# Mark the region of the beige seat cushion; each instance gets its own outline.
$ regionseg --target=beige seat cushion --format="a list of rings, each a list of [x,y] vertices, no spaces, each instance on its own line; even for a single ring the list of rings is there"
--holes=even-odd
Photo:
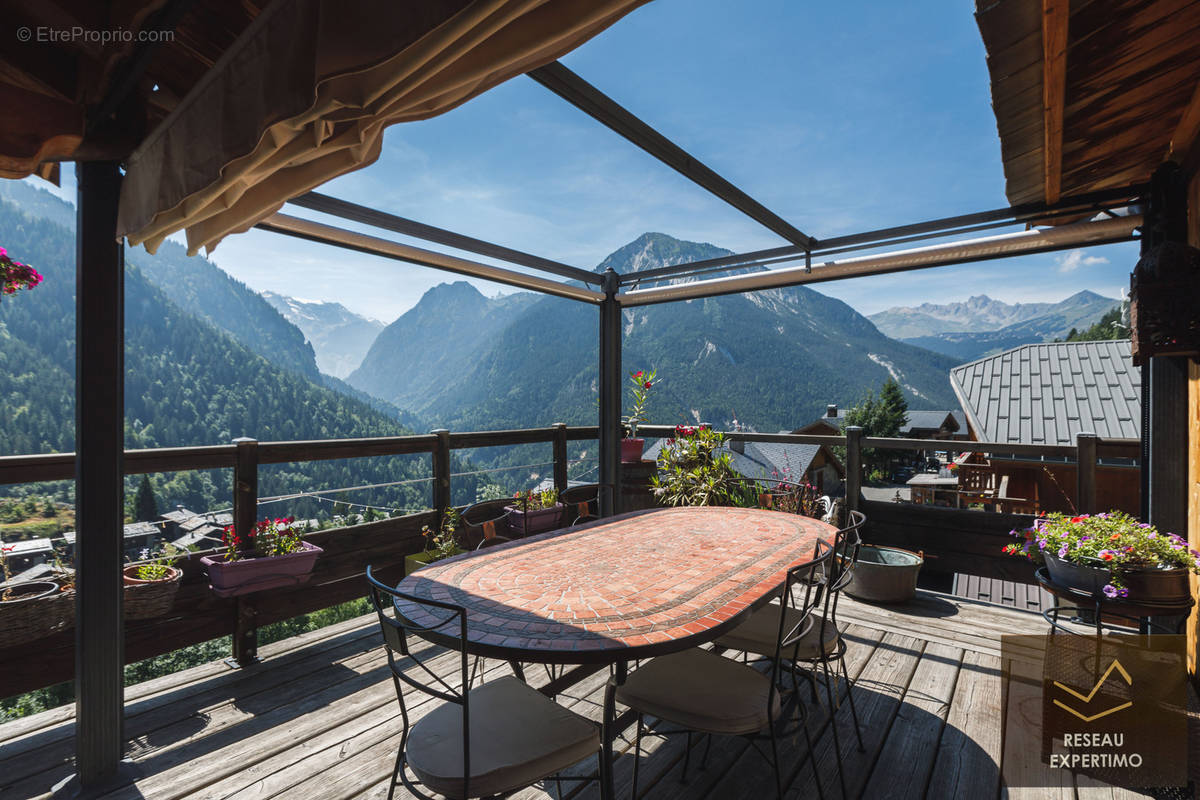
[[[472,689],[469,696],[470,732],[470,797],[477,797],[503,793],[532,784],[597,752],[600,747],[599,727],[592,722],[558,705],[553,701],[515,678],[507,676]],[[462,707],[446,702],[424,717],[412,729],[406,746],[408,765],[429,789],[452,798],[463,798]]]
[[[695,731],[734,735],[754,733],[763,730],[781,710],[777,693],[768,716],[770,682],[767,676],[750,667],[706,650],[692,649],[652,659],[634,671],[617,691],[616,697],[619,702],[639,711]]]
[[[718,646],[770,657],[774,656],[779,630],[779,618],[780,606],[774,602],[750,614],[747,620],[716,641]],[[824,625],[824,650],[820,646],[822,619],[819,615],[813,615],[811,628],[799,639],[797,658],[804,660],[815,660],[838,650],[839,634],[835,623]],[[793,608],[786,608],[787,629],[791,630],[801,619],[801,613]],[[782,654],[784,658],[791,658],[794,645],[790,645]]]

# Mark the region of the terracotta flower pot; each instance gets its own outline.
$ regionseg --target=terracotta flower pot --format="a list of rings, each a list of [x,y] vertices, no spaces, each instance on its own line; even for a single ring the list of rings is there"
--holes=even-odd
[[[307,542],[301,542],[302,549],[282,556],[246,558],[227,563],[222,555],[201,557],[201,561],[207,567],[212,590],[220,597],[230,597],[280,587],[298,585],[307,582],[317,559],[324,551],[320,548]]]
[[[641,462],[645,441],[643,438],[625,438],[621,440],[621,461],[625,463]]]
[[[137,577],[139,566],[131,565],[123,569],[125,590],[123,602],[125,618],[129,620],[149,619],[164,616],[172,606],[182,578],[182,571],[174,567],[168,567],[168,577],[152,580],[144,580]]]

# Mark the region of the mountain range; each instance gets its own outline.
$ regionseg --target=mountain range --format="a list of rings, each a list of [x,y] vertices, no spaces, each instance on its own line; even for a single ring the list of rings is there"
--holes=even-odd
[[[657,423],[711,422],[722,425],[737,419],[767,431],[798,426],[818,416],[828,403],[851,404],[892,376],[899,381],[913,408],[952,408],[955,402],[946,375],[954,360],[889,338],[849,306],[803,286],[625,310],[624,370],[657,369],[661,384],[649,403],[650,420]],[[358,370],[346,379],[352,386],[413,411],[435,425],[458,429],[517,427],[557,422],[594,424],[597,389],[597,309],[581,303],[523,293],[488,299],[466,281],[431,288],[414,307],[382,331]],[[623,274],[731,253],[711,244],[682,241],[660,233],[647,233],[605,258],[596,271],[610,267]]]
[[[245,434],[262,440],[295,440],[411,434],[382,401],[353,398],[356,390],[328,388],[340,382],[319,373],[303,335],[262,298],[202,258],[177,258],[165,244],[165,256],[127,251],[125,286],[126,446],[132,448],[220,444]],[[0,455],[70,451],[74,446],[75,240],[67,203],[25,184],[0,181],[7,188],[0,200],[0,241],[15,256],[35,266],[46,278],[36,289],[5,297],[0,302],[0,426]],[[392,507],[428,507],[429,487],[421,482],[387,486],[428,475],[428,459],[406,456],[266,466],[259,471],[261,496],[370,483],[381,487],[341,498],[353,502]],[[182,472],[154,476],[160,508],[182,504],[197,511],[228,506],[230,494],[228,470]],[[478,481],[471,462],[453,454],[455,501],[473,503]],[[312,515],[319,507],[308,499],[268,510]],[[30,191],[37,202],[12,202],[9,197]],[[61,499],[69,499],[70,484],[56,486]],[[241,341],[258,337],[255,349]],[[218,299],[226,304],[227,312],[212,304]]]
[[[972,296],[967,301],[944,304],[925,303],[915,307],[895,307],[870,315],[869,319],[885,334],[899,340],[951,356],[963,363],[1021,345],[1065,338],[1072,329],[1085,329],[1114,307],[1120,306],[1121,301],[1084,290],[1058,302],[1007,304],[984,295]]]
[[[343,379],[359,366],[368,350],[384,326],[382,322],[355,314],[339,303],[298,299],[267,291],[260,294],[286,319],[300,330],[313,348],[317,367],[323,373]]]

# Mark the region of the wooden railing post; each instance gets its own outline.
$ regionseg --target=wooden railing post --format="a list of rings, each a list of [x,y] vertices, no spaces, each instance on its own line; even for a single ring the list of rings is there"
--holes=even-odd
[[[1097,506],[1096,478],[1097,472],[1097,450],[1098,438],[1094,432],[1081,432],[1076,435],[1077,488],[1076,509],[1079,514],[1096,514]]]
[[[451,505],[450,454],[449,431],[445,429],[436,429],[430,432],[437,436],[438,440],[432,454],[433,492],[433,506],[438,512],[440,518]]]
[[[240,437],[233,440],[237,449],[234,469],[233,508],[234,531],[243,546],[248,543],[250,533],[257,523],[258,479],[258,440],[248,437]],[[237,596],[235,629],[232,639],[232,660],[241,668],[258,662],[257,653],[257,611],[252,595]]]
[[[846,437],[846,503],[848,512],[859,510],[861,498],[862,472],[862,441],[864,434],[864,429],[859,426],[848,426],[845,431]]]
[[[553,427],[555,432],[555,438],[553,444],[554,480],[555,487],[558,493],[564,492],[568,487],[567,427],[566,423],[555,423]]]

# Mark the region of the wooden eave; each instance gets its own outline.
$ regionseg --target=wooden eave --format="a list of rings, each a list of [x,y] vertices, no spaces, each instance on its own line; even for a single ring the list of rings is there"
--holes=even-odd
[[[1065,64],[1047,60],[1044,32],[1056,30],[1054,16],[1059,0],[978,0],[976,16],[985,46],[1009,203],[1053,202],[1058,194],[1069,195],[1144,182],[1168,156],[1183,160],[1177,145],[1172,156],[1172,140],[1181,128],[1189,148],[1196,147],[1192,127],[1200,82],[1200,3],[1188,0],[1069,0]],[[1048,75],[1064,80],[1061,93],[1047,86]]]

